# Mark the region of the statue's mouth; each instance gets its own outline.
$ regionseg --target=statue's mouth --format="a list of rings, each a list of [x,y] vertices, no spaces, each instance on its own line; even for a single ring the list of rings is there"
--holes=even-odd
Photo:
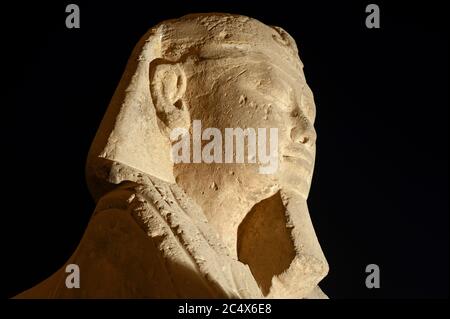
[[[310,168],[312,164],[312,163],[302,156],[295,156],[287,155],[283,155],[282,157],[283,161],[290,162],[301,166],[306,168]]]
[[[314,160],[314,153],[306,147],[301,145],[295,144],[290,144],[282,151],[283,157],[297,159],[301,159],[310,165],[311,165]]]

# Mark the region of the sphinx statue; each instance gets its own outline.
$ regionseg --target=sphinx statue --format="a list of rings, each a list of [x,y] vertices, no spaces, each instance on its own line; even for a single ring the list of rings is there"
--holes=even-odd
[[[316,135],[314,127],[315,109],[313,95],[306,82],[294,38],[281,28],[268,26],[254,19],[238,15],[212,13],[190,15],[162,22],[148,31],[136,46],[98,130],[87,157],[86,174],[89,189],[97,204],[87,228],[76,251],[63,267],[43,282],[20,294],[16,298],[327,298],[317,285],[328,273],[328,265],[316,236],[308,211],[307,201],[314,165]],[[253,129],[253,133],[271,129],[269,141],[276,141],[273,168],[261,174],[262,158],[251,148],[242,156],[241,150],[250,145],[250,134],[239,144],[235,135],[237,149],[226,155],[222,147],[206,150],[207,138],[231,128]],[[215,128],[202,133],[198,146],[191,144],[185,148],[184,160],[174,160],[174,147],[185,135],[193,134],[194,121],[201,122],[202,128]],[[69,264],[78,265],[80,272],[80,288],[67,288],[65,267]],[[215,155],[207,161],[194,154],[201,147],[201,152]],[[258,138],[258,154],[267,153],[267,146]],[[183,132],[175,140],[173,132]],[[226,161],[232,157],[242,161]]]

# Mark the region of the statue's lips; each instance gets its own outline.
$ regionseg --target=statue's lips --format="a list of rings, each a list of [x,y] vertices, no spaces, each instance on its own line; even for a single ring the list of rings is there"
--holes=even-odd
[[[282,158],[284,162],[287,162],[295,164],[298,166],[300,166],[306,169],[310,169],[312,164],[312,162],[308,161],[305,157],[299,156],[283,155]]]
[[[303,147],[299,145],[289,145],[284,151],[283,149],[282,157],[283,161],[288,162],[289,162],[302,166],[306,168],[310,168],[313,164],[314,160],[314,156],[306,149]]]

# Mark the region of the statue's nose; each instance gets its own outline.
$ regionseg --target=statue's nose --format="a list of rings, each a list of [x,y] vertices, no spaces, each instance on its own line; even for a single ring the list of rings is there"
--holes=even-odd
[[[303,144],[303,145],[311,147],[312,146],[316,143],[317,135],[313,125],[311,123],[306,117],[300,117],[302,118],[297,121],[297,125],[294,126],[291,131],[291,138],[293,142]]]

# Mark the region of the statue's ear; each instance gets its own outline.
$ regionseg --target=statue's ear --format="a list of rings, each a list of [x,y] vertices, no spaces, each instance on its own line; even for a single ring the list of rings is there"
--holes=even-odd
[[[190,116],[183,98],[186,88],[186,76],[181,64],[168,62],[162,59],[158,59],[153,61],[150,65],[149,75],[151,96],[156,110],[156,115],[165,128],[171,130],[178,127],[189,128]]]

